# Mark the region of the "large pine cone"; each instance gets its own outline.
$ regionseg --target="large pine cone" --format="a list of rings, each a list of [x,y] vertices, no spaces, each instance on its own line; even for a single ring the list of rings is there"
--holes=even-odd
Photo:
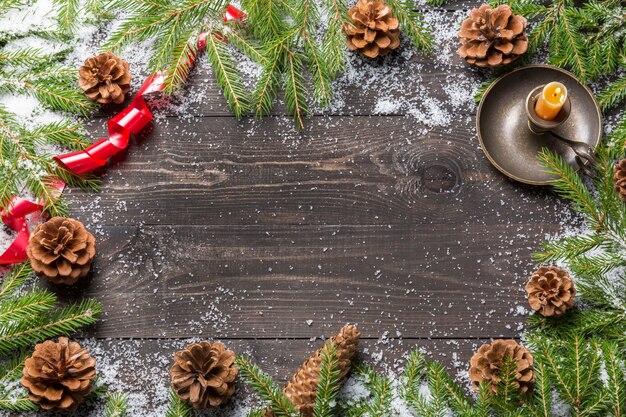
[[[299,411],[302,417],[312,417],[316,399],[317,386],[319,381],[319,374],[321,367],[322,353],[326,348],[326,344],[311,355],[296,372],[283,390],[284,394],[289,398]],[[328,340],[334,345],[336,350],[336,357],[338,361],[339,377],[341,380],[346,376],[350,369],[353,357],[357,353],[360,334],[359,330],[353,325],[347,325],[341,329],[339,333]],[[274,417],[274,413],[269,409],[267,409],[264,417]]]
[[[130,89],[130,84],[131,76],[128,62],[109,52],[105,52],[96,56],[85,59],[84,65],[79,68],[79,85],[84,91],[87,97],[102,104],[106,104],[113,102],[118,104],[123,102],[125,95]]]
[[[525,286],[531,308],[546,317],[563,315],[566,311],[574,305],[576,291],[567,271],[553,266],[542,266],[532,274],[530,281]]]
[[[92,389],[91,381],[96,377],[96,362],[87,349],[83,348],[76,342],[70,342],[66,337],[60,337],[57,343],[49,340],[35,346],[34,354],[25,361],[21,383],[29,391],[29,399],[45,410],[59,410],[74,411]]]
[[[347,37],[347,45],[349,49],[370,58],[374,58],[388,54],[391,50],[396,49],[400,44],[400,37],[399,23],[398,19],[394,17],[390,7],[381,0],[358,0],[357,4],[349,9],[350,22],[342,25]]]
[[[204,409],[216,407],[227,401],[235,392],[235,379],[238,373],[238,369],[235,363],[235,352],[226,349],[222,343],[218,342],[211,343],[205,341],[191,344],[183,350],[176,352],[174,356],[174,364],[170,370],[173,388],[180,398],[191,404],[194,409]]]
[[[73,285],[79,278],[86,276],[89,272],[92,261],[95,255],[95,237],[87,231],[81,222],[69,218],[55,217],[38,226],[30,237],[27,254],[34,270],[38,275],[43,276],[57,284]]]
[[[485,383],[490,384],[490,391],[495,394],[497,391],[498,384],[501,380],[499,373],[500,369],[504,362],[505,358],[513,359],[517,364],[516,382],[521,392],[528,393],[531,391],[534,380],[533,358],[529,351],[520,345],[514,340],[496,340],[491,343],[482,345],[477,352],[471,359],[469,373],[473,389],[478,392],[481,383]]]
[[[626,202],[626,159],[623,159],[618,162],[614,168],[614,187],[617,193],[619,198],[624,202]]]
[[[527,21],[522,15],[513,15],[511,8],[507,5],[501,5],[493,10],[487,3],[477,8],[472,9],[469,17],[462,22],[459,38],[461,42],[461,46],[458,51],[459,55],[469,63],[481,67],[506,65],[510,63],[526,51],[528,46],[528,37],[523,33],[527,26]]]

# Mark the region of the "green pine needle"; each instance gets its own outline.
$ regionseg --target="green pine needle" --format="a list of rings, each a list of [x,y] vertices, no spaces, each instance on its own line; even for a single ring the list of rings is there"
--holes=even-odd
[[[9,353],[32,345],[43,340],[63,335],[70,335],[82,327],[94,324],[101,311],[101,305],[93,300],[86,300],[79,303],[70,305],[44,315],[31,317],[29,320],[2,323],[0,327],[0,355]]]
[[[170,396],[168,406],[165,417],[192,417],[193,413],[192,407],[186,402],[181,399],[174,391],[170,391]]]
[[[260,397],[272,410],[277,417],[291,417],[297,414],[297,410],[291,401],[285,396],[274,382],[270,376],[266,374],[246,356],[239,356],[236,360],[242,376],[248,385],[249,384]]]
[[[322,351],[320,356],[321,360],[318,385],[316,395],[316,400],[313,412],[313,417],[331,417],[335,415],[336,399],[340,386],[340,373],[336,347],[332,342],[328,341]]]
[[[38,405],[25,397],[21,397],[16,399],[8,398],[0,398],[0,409],[11,411],[19,412],[34,411],[39,410]]]
[[[107,401],[104,412],[104,417],[123,417],[126,415],[128,408],[128,398],[126,394],[122,393],[113,393],[108,396]]]

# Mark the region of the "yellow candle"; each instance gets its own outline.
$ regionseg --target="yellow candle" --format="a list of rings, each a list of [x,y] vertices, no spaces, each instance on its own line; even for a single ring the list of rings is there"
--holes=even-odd
[[[535,113],[541,118],[545,120],[552,120],[556,118],[567,98],[567,90],[565,86],[558,82],[549,82],[543,89],[542,93],[538,98],[535,105]]]

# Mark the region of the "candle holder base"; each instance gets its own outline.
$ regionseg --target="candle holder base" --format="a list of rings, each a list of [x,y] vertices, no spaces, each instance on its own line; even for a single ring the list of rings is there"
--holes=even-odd
[[[480,144],[489,161],[499,170],[510,178],[527,184],[546,185],[558,177],[546,172],[537,155],[545,148],[557,153],[576,170],[582,169],[587,163],[577,155],[571,145],[561,138],[566,138],[571,143],[580,143],[593,153],[602,136],[602,124],[600,110],[591,91],[576,79],[574,75],[560,68],[547,65],[532,65],[516,69],[499,78],[486,90],[478,107],[477,122],[477,131]],[[568,90],[568,100],[555,120],[547,121],[539,118],[534,111],[534,93],[551,81],[558,81],[565,85]],[[533,90],[529,96],[529,89]]]

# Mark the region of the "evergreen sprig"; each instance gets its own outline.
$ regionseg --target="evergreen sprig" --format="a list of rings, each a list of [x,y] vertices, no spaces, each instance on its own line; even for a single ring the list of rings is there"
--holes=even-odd
[[[181,399],[174,391],[170,391],[168,406],[165,417],[191,417],[193,412],[192,407],[186,402]]]
[[[313,413],[313,417],[331,417],[335,415],[336,399],[340,386],[340,371],[338,366],[337,351],[336,346],[328,340],[320,356],[321,360],[319,378],[316,394],[316,401]]]
[[[30,356],[34,344],[43,340],[73,333],[81,327],[95,323],[102,306],[91,299],[62,307],[58,307],[56,295],[51,292],[28,284],[28,279],[34,274],[29,263],[25,262],[14,266],[4,277],[0,289],[0,409],[15,411],[29,411],[39,408],[24,396],[15,396],[11,390],[2,389],[15,383],[21,377],[25,359]],[[125,398],[117,395],[110,398],[110,412],[106,417],[121,417],[125,411]]]
[[[617,343],[571,333],[567,339],[530,332],[528,344],[535,359],[535,376],[534,389],[530,395],[522,393],[516,380],[517,363],[515,358],[505,357],[498,370],[499,382],[494,393],[488,384],[481,384],[474,398],[466,393],[461,385],[452,379],[442,365],[426,361],[418,351],[411,352],[405,368],[401,396],[422,417],[443,417],[451,414],[460,417],[550,417],[554,415],[553,398],[562,401],[570,407],[572,416],[602,417],[623,415],[624,405],[624,385],[626,381],[624,353]]]
[[[75,0],[53,0],[59,22],[59,28],[25,33],[7,34],[0,30],[0,92],[34,97],[46,108],[85,116],[92,112],[96,106],[77,88],[77,70],[64,66],[62,62],[70,53],[71,33],[83,7],[94,7],[100,0],[91,0],[86,3]],[[29,192],[37,198],[52,215],[66,214],[65,202],[51,186],[51,178],[58,175],[72,184],[91,189],[97,187],[97,183],[92,176],[79,177],[61,169],[52,159],[49,149],[57,145],[62,149],[76,150],[85,148],[89,144],[84,135],[81,123],[63,121],[40,124],[36,119],[26,127],[23,121],[19,121],[12,110],[0,105],[0,211],[6,209],[13,196]],[[46,49],[29,47],[15,48],[7,43],[25,36],[37,36],[44,42],[53,39],[66,45],[59,50],[49,53]],[[0,7],[0,15],[11,8],[34,7],[30,2],[10,2],[12,7]]]
[[[105,403],[104,417],[124,417],[128,410],[128,397],[126,394],[119,392],[115,392],[108,395],[106,405]]]
[[[619,0],[589,0],[581,4],[570,0],[552,0],[547,3],[537,0],[497,0],[491,3],[498,4],[505,3],[510,5],[514,12],[526,16],[534,24],[530,33],[528,54],[533,54],[541,45],[547,45],[549,53],[548,63],[569,68],[583,81],[595,79],[602,75],[614,73],[619,66],[624,66],[624,59],[626,48],[626,6]]]
[[[253,363],[251,359],[245,356],[238,356],[236,361],[242,376],[266,404],[274,413],[277,417],[292,417],[297,415],[298,413],[294,405],[281,391],[277,384],[275,384],[271,377],[262,371],[257,365]]]
[[[28,276],[32,275],[32,269],[25,263],[15,267],[6,277],[0,291],[0,357],[30,347],[34,344],[45,339],[71,334],[80,328],[94,323],[101,310],[101,306],[93,300],[85,300],[79,303],[68,305],[62,308],[57,307],[55,295],[49,291],[34,288],[22,293],[17,292],[25,281]]]
[[[52,215],[61,215],[66,214],[66,208],[64,202],[53,185],[52,177],[60,177],[71,185],[78,186],[87,189],[98,189],[98,180],[92,175],[78,176],[59,167],[57,163],[52,159],[53,155],[44,150],[46,146],[59,145],[65,148],[74,150],[86,147],[88,143],[84,135],[81,125],[71,122],[56,122],[40,125],[30,130],[20,124],[8,110],[0,104],[0,167],[0,179],[2,183],[0,187],[0,207],[7,207],[13,196],[18,195],[24,191],[30,191]]]
[[[198,42],[201,27],[206,33],[207,55],[229,107],[238,118],[252,111],[257,116],[268,115],[276,102],[278,89],[284,90],[284,101],[297,126],[302,128],[312,105],[316,104],[323,108],[332,102],[332,81],[346,68],[345,37],[341,28],[347,17],[346,0],[242,0],[241,5],[247,14],[246,26],[233,22],[224,23],[222,18],[227,2],[223,0],[161,0],[129,2],[121,0],[110,0],[106,6],[110,12],[124,11],[127,16],[101,49],[116,50],[133,43],[154,40],[150,70],[167,71],[170,90],[183,82],[190,69],[188,56]],[[418,50],[430,50],[432,38],[422,16],[414,10],[413,2],[399,0],[389,0],[388,4],[397,17],[404,32]],[[261,67],[261,75],[250,95],[243,83],[239,68],[232,52],[233,48],[243,52]]]

